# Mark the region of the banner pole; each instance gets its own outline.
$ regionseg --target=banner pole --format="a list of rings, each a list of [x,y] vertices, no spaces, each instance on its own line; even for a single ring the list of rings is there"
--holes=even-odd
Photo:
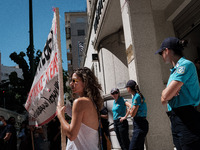
[[[60,27],[59,12],[59,8],[55,8],[56,16],[56,22],[57,32],[57,36],[58,52],[58,63],[59,73],[58,77],[59,83],[59,97],[58,104],[59,102],[62,107],[64,104],[64,99],[63,84],[63,77],[62,62],[61,47],[60,31]],[[65,150],[66,148],[66,137],[63,133],[63,129],[61,126],[61,144],[62,150]]]
[[[33,135],[33,131],[31,131],[31,136],[32,146],[32,150],[36,150],[34,148],[34,140]]]

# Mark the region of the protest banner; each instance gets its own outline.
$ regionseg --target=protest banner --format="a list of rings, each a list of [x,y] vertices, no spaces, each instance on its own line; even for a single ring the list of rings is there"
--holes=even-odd
[[[62,62],[61,47],[60,32],[59,9],[55,7],[54,11],[54,15],[52,23],[52,26],[49,34],[37,68],[36,72],[30,92],[29,92],[27,100],[25,104],[25,107],[29,114],[29,125],[37,126],[41,126],[47,123],[53,119],[56,115],[56,109],[58,102],[63,106],[64,104],[63,80]],[[61,129],[61,140],[62,150],[66,149],[66,137],[63,133],[62,128]]]
[[[45,124],[52,120],[55,117],[56,113],[56,109],[58,101],[58,99],[62,99],[63,101],[63,89],[62,68],[62,62],[61,51],[60,42],[58,45],[58,29],[59,25],[57,23],[56,12],[54,12],[54,18],[53,16],[52,26],[45,45],[39,64],[38,64],[36,72],[33,83],[26,102],[25,107],[29,114],[35,121],[35,125],[36,125],[40,126]],[[60,36],[60,32],[59,31],[59,36]],[[59,43],[60,41],[60,37],[59,38]]]

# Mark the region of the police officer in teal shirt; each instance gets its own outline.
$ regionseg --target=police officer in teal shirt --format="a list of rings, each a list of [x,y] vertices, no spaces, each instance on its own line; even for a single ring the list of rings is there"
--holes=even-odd
[[[196,106],[199,104],[200,97],[199,86],[198,78],[195,66],[192,62],[188,60],[183,57],[181,57],[178,61],[174,68],[170,70],[171,72],[167,85],[168,86],[174,79],[174,81],[178,81],[184,83],[186,83],[182,85],[180,92],[179,90],[179,95],[176,96],[171,99],[168,103],[168,109],[170,112],[172,108],[176,108],[189,105]]]
[[[165,105],[167,104],[168,109],[167,113],[170,119],[173,138],[173,141],[175,145],[177,150],[200,150],[200,113],[193,108],[198,105],[200,101],[200,91],[197,73],[195,66],[192,62],[184,58],[182,52],[184,48],[187,44],[187,41],[183,40],[178,40],[180,39],[174,37],[170,37],[165,39],[162,43],[160,49],[156,53],[160,54],[165,62],[166,63],[171,63],[173,66],[166,88],[162,91],[161,100],[162,104]]]
[[[141,93],[137,84],[134,80],[129,80],[126,85],[126,86],[128,93],[132,94],[133,95],[131,108],[130,110],[130,114],[133,118],[133,135],[130,143],[129,150],[144,150],[144,145],[145,139],[149,129],[149,124],[146,118],[147,116],[147,107],[144,96]]]
[[[121,148],[123,149],[121,150],[128,150],[129,148],[130,141],[129,139],[129,135],[128,130],[129,132],[129,127],[127,119],[126,119],[129,113],[129,109],[127,112],[127,107],[130,107],[129,102],[128,104],[127,100],[124,100],[124,98],[120,96],[120,93],[118,88],[113,88],[110,93],[112,94],[110,95],[114,98],[112,110],[113,114],[114,125],[114,129]]]

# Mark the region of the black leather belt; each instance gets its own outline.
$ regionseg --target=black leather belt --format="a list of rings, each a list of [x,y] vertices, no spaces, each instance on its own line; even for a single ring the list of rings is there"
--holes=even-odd
[[[134,120],[146,120],[146,117],[134,117]]]

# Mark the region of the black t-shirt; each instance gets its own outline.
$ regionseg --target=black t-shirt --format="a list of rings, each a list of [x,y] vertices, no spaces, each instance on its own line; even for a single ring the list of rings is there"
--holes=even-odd
[[[17,148],[17,143],[16,130],[14,126],[9,124],[7,124],[7,125],[1,128],[0,129],[0,136],[1,146],[0,150],[2,149],[3,150],[3,149],[10,150],[16,150]],[[9,140],[5,142],[4,140],[3,140],[6,135],[6,133],[11,133],[11,136]]]
[[[108,129],[108,125],[109,125],[108,119],[101,118],[101,122],[103,127],[104,128]],[[100,111],[100,114],[104,115],[108,115],[108,109],[106,107],[102,107],[104,108]]]

